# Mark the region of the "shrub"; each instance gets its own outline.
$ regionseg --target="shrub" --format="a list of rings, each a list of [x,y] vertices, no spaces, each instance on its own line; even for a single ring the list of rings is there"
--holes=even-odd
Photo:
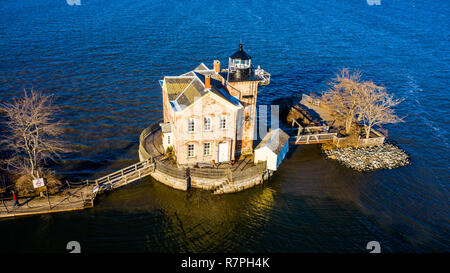
[[[28,174],[16,174],[14,180],[13,178],[14,184],[14,188],[19,196],[34,196],[38,195],[38,190],[34,189],[32,181],[33,181],[33,177]],[[54,172],[48,171],[41,171],[43,177],[49,193],[54,194],[60,189],[62,185],[61,181],[57,179]]]

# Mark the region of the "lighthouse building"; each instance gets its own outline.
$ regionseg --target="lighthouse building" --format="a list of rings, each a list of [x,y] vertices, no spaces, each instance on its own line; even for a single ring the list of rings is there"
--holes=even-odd
[[[244,50],[241,43],[238,50],[229,57],[227,69],[221,69],[221,64],[218,60],[214,60],[211,69],[202,63],[193,70],[178,76],[166,76],[160,82],[162,89],[164,121],[161,125],[164,150],[173,150],[178,164],[214,163],[229,162],[237,159],[241,155],[245,156],[253,154],[253,147],[255,131],[257,94],[259,85],[267,85],[270,81],[270,75],[259,67],[255,70],[251,58]]]

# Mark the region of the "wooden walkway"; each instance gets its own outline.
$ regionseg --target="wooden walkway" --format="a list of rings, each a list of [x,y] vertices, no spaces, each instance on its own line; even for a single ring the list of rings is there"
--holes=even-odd
[[[301,135],[297,137],[295,143],[296,145],[309,144],[325,143],[332,142],[334,141],[334,137],[338,134],[334,133],[325,133],[323,134]]]
[[[93,207],[96,195],[103,192],[121,187],[151,174],[154,170],[155,164],[148,160],[144,160],[103,177],[95,180],[87,180],[83,182],[75,183],[69,183],[69,185],[77,185],[74,187],[69,187],[54,195],[46,197],[36,197],[19,199],[20,206],[13,207],[13,200],[9,200],[2,199],[0,206],[0,218],[4,218],[31,215],[69,211],[80,210]]]
[[[149,175],[154,171],[155,164],[151,162],[151,158],[146,160],[142,161],[125,168],[93,181],[96,186],[94,188],[98,187],[98,192],[100,193],[105,191],[114,189],[118,188],[133,182]]]
[[[304,127],[297,123],[299,127],[298,126],[298,131],[297,135],[295,139],[295,144],[297,145],[306,144],[310,144],[325,143],[334,141],[334,140],[337,135],[337,133],[330,133],[329,131],[329,127],[327,126]]]
[[[14,217],[21,216],[69,211],[85,209],[93,207],[93,195],[92,193],[93,185],[85,185],[87,186],[66,189],[57,194],[46,197],[19,198],[20,205],[15,207],[13,205],[13,200],[2,200],[0,204],[0,218]]]
[[[294,119],[291,123],[298,126],[298,131],[295,140],[294,144],[298,145],[324,143],[333,142],[337,136],[337,133],[333,132],[330,132],[330,126],[326,125],[322,126],[308,126],[304,127]],[[322,109],[320,109],[320,101],[304,94],[300,103],[305,106],[312,110],[319,115],[323,123],[330,124],[330,122],[334,123],[335,122],[330,120],[330,116]],[[301,111],[298,108],[297,111]],[[292,107],[295,108],[296,106]]]
[[[334,117],[325,109],[325,105],[322,104],[319,99],[314,99],[307,95],[303,94],[301,99],[300,104],[318,115],[322,121],[336,128],[344,126],[344,124],[338,119]]]

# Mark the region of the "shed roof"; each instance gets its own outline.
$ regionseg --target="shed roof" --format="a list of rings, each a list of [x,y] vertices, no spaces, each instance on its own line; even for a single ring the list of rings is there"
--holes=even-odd
[[[289,135],[279,128],[275,130],[272,130],[266,134],[262,140],[257,146],[255,150],[267,147],[268,148],[276,154],[278,155],[283,148],[289,140]]]

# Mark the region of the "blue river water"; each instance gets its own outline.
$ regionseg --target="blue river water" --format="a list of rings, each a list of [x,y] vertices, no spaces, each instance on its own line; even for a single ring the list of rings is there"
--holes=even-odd
[[[397,108],[398,115],[406,118],[404,123],[385,126],[389,133],[389,138],[411,155],[412,165],[391,170],[359,173],[326,159],[317,145],[297,147],[285,160],[272,179],[266,184],[240,193],[218,196],[199,190],[184,192],[171,189],[149,178],[99,197],[93,210],[29,217],[0,221],[0,252],[66,252],[67,241],[79,241],[84,252],[366,252],[367,241],[379,241],[383,252],[450,252],[449,213],[449,152],[450,103],[449,98],[450,6],[447,0],[415,1],[380,0],[380,5],[369,5],[374,1],[358,0],[329,1],[321,0],[287,1],[206,1],[80,0],[81,5],[69,5],[66,0],[0,1],[0,101],[8,101],[31,88],[56,95],[56,101],[62,108],[58,116],[67,123],[66,138],[75,150],[53,166],[64,180],[74,181],[98,177],[137,161],[139,134],[146,127],[162,117],[162,97],[158,81],[165,75],[178,75],[193,69],[202,61],[211,68],[214,58],[225,64],[241,40],[254,62],[271,73],[271,84],[258,93],[258,104],[270,104],[272,100],[285,97],[298,98],[304,93],[325,90],[329,79],[342,67],[361,70],[366,78],[383,85],[396,96],[406,99]]]

